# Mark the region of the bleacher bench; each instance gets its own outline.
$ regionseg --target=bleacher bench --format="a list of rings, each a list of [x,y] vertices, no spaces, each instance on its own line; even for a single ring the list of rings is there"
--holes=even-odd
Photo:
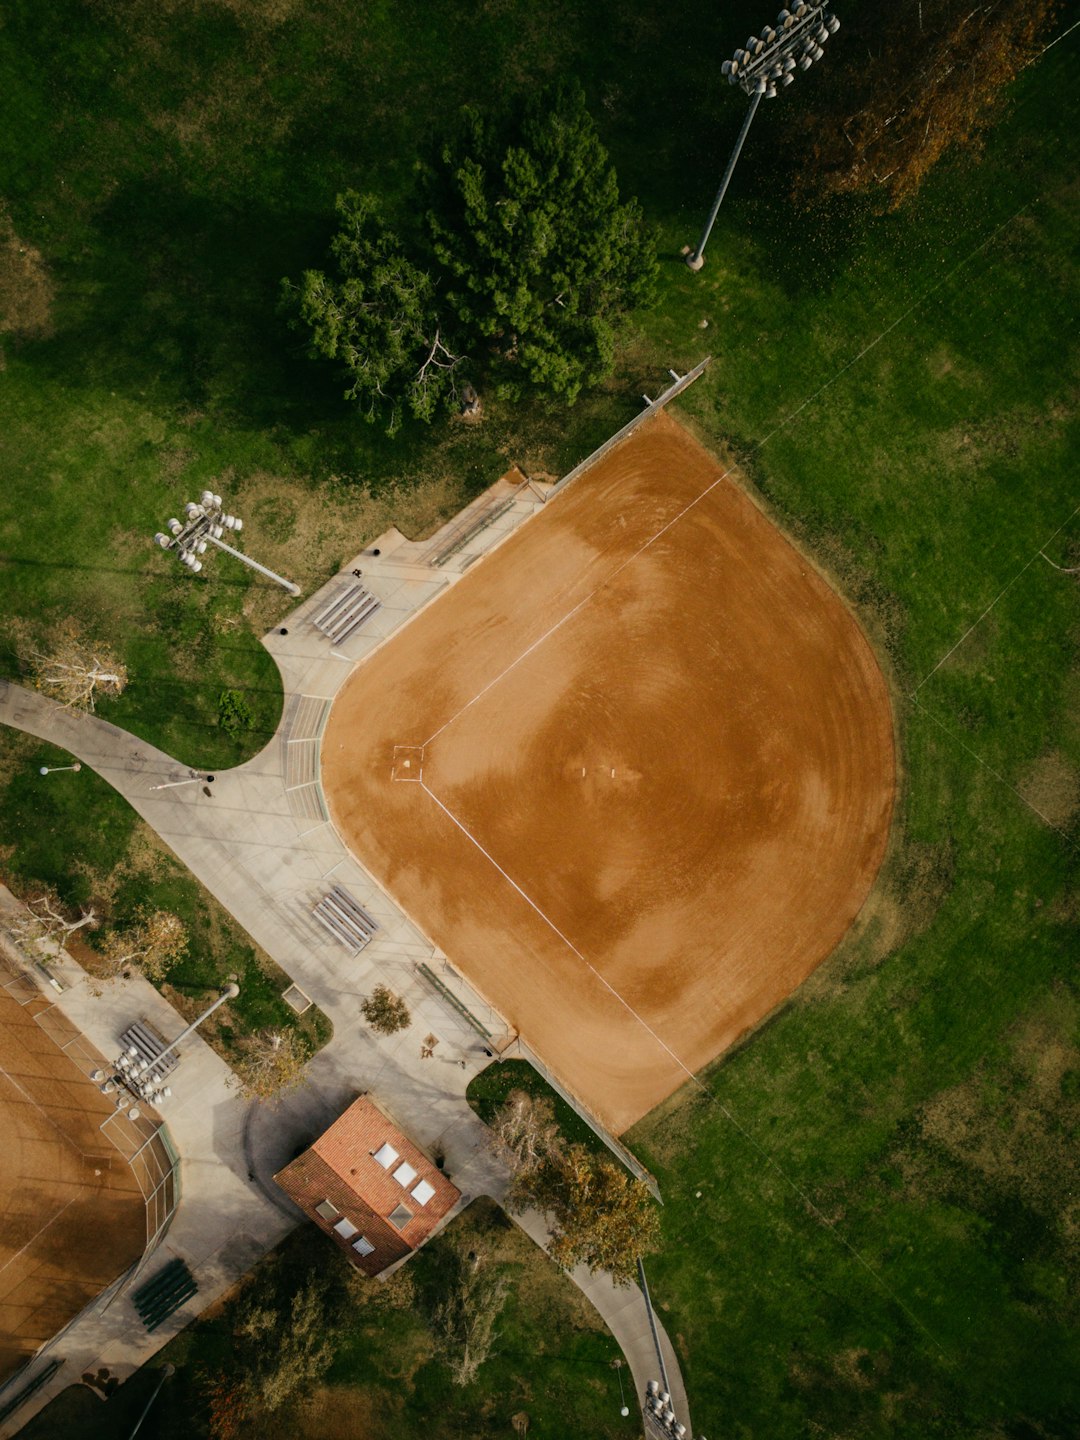
[[[312,914],[341,944],[356,952],[364,948],[370,941],[379,927],[377,923],[342,886],[334,886],[330,892],[314,906]]]

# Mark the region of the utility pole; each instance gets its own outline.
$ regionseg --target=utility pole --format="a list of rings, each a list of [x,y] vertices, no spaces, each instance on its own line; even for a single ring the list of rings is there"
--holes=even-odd
[[[226,531],[238,533],[244,524],[238,517],[222,512],[222,497],[206,489],[198,501],[185,504],[186,524],[173,517],[167,523],[168,535],[160,531],[153,538],[164,550],[176,550],[181,563],[194,574],[202,569],[201,556],[210,544],[226,552],[245,565],[279,584],[295,597],[301,593],[298,586],[227,544],[221,538]]]
[[[781,9],[775,27],[767,26],[760,37],[750,36],[745,47],[736,48],[733,59],[724,61],[721,69],[730,84],[739,86],[752,100],[724,173],[710,213],[696,248],[686,258],[686,265],[696,273],[704,265],[704,251],[749,130],[762,98],[776,98],[779,88],[792,84],[796,69],[807,70],[823,55],[822,45],[840,28],[840,22],[824,3],[811,4],[797,0],[792,10]]]

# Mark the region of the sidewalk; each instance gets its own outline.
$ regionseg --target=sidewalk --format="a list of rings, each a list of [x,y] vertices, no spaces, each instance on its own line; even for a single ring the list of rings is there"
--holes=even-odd
[[[236,1174],[236,1136],[255,1180],[247,1193],[251,1210],[241,1207],[228,1218],[256,1247],[238,1273],[277,1240],[257,1241],[254,1235],[289,1229],[289,1202],[275,1194],[270,1177],[362,1091],[371,1091],[422,1146],[445,1150],[447,1172],[469,1199],[485,1193],[501,1201],[506,1182],[464,1097],[469,1080],[489,1063],[482,1036],[416,970],[422,961],[493,1036],[506,1036],[506,1027],[345,849],[329,821],[319,817],[319,718],[358,662],[544,502],[530,487],[508,487],[481,533],[459,545],[457,521],[444,528],[456,549],[444,566],[435,570],[416,552],[438,549],[440,536],[415,547],[393,530],[374,544],[380,555],[361,554],[263,641],[282,672],[285,696],[282,722],[273,740],[250,762],[217,776],[208,798],[199,784],[154,791],[149,787],[187,778],[187,770],[162,752],[100,718],[66,711],[41,695],[0,680],[0,721],[65,748],[112,785],[258,943],[332,1020],[335,1036],[308,1068],[310,1084],[273,1111],[257,1110],[247,1124],[235,1096],[208,1104],[188,1088],[187,1060],[177,1073],[176,1097],[164,1114],[184,1158],[183,1185],[206,1162]],[[596,1307],[625,1353],[638,1395],[659,1372],[643,1298],[636,1287],[617,1291],[608,1279],[575,1272],[572,1277]],[[343,885],[380,925],[370,945],[352,956],[311,917],[312,907],[336,884]],[[374,625],[334,647],[311,621],[360,569],[363,586],[383,604]],[[414,1018],[410,1030],[389,1039],[375,1037],[359,1015],[360,1000],[379,980],[404,997]],[[118,1324],[95,1360],[122,1374],[147,1358]],[[185,1148],[179,1116],[212,1117],[230,1159],[208,1157],[206,1131]],[[660,1331],[674,1407],[689,1430],[689,1413],[674,1351]],[[19,1423],[72,1379],[73,1366],[68,1366],[18,1414]],[[525,1216],[522,1225],[539,1245],[547,1233],[541,1216]],[[437,1036],[434,1059],[421,1060],[419,1036]],[[189,1223],[184,1201],[168,1243]],[[130,1303],[118,1302],[107,1314],[125,1315],[130,1331]],[[89,1032],[102,1023],[87,1015],[76,1021]],[[297,747],[304,747],[305,765],[296,765]],[[184,1324],[202,1306],[184,1308]],[[158,1331],[149,1343],[170,1338]]]

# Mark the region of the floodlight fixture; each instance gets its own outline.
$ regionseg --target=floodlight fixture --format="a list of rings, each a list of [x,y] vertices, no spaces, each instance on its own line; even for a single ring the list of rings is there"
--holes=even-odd
[[[243,529],[241,518],[223,512],[221,496],[208,489],[202,492],[198,502],[189,501],[184,505],[185,523],[174,517],[168,520],[166,526],[169,533],[157,532],[153,539],[162,549],[175,551],[181,564],[194,575],[204,568],[200,556],[206,554],[208,544],[225,551],[244,564],[277,583],[294,596],[301,594],[299,587],[226,543],[222,538],[226,530],[238,533]]]
[[[704,251],[749,130],[762,98],[776,98],[779,85],[785,87],[792,83],[796,68],[804,71],[823,56],[823,43],[840,29],[840,21],[829,11],[827,2],[811,4],[799,0],[792,8],[780,10],[775,27],[765,26],[761,38],[751,34],[745,47],[736,47],[732,59],[722,62],[721,71],[731,85],[738,85],[750,99],[750,105],[698,244],[685,258],[690,270],[699,271],[704,263]]]

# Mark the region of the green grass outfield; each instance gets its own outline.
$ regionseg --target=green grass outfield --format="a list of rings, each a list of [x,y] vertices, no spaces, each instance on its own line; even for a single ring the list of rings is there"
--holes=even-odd
[[[639,392],[710,352],[713,366],[679,406],[707,444],[731,443],[764,505],[833,577],[873,637],[893,687],[903,777],[894,838],[880,884],[853,934],[778,1017],[627,1137],[663,1185],[665,1251],[649,1265],[654,1295],[681,1353],[696,1427],[711,1437],[1068,1437],[1080,1430],[1076,1150],[1080,1062],[1075,968],[1080,727],[1077,583],[1049,565],[1080,565],[1076,424],[1077,36],[1066,39],[1023,75],[981,162],[944,165],[910,209],[878,220],[849,204],[808,219],[783,204],[784,127],[798,124],[800,86],[827,82],[827,62],[759,117],[698,277],[680,265],[678,248],[694,240],[743,110],[716,63],[763,20],[758,8],[550,3],[354,7],[343,0],[179,5],[12,1],[0,33],[0,187],[20,236],[40,250],[57,286],[52,339],[7,345],[0,383],[0,607],[30,624],[75,610],[122,639],[135,680],[109,715],[195,763],[224,764],[246,751],[214,726],[221,688],[242,690],[257,717],[247,750],[271,730],[279,703],[276,679],[254,638],[275,600],[219,562],[206,585],[172,572],[144,539],[211,477],[246,515],[252,552],[287,555],[295,522],[305,582],[314,584],[340,557],[304,516],[324,506],[327,527],[352,504],[358,531],[406,508],[425,484],[431,521],[514,462],[560,472],[634,412]],[[491,408],[479,430],[408,428],[392,446],[342,407],[333,375],[302,360],[272,314],[277,280],[322,256],[337,188],[376,188],[406,221],[414,165],[459,102],[520,93],[561,71],[580,74],[625,183],[663,230],[661,301],[629,338],[613,385],[570,413]]]

